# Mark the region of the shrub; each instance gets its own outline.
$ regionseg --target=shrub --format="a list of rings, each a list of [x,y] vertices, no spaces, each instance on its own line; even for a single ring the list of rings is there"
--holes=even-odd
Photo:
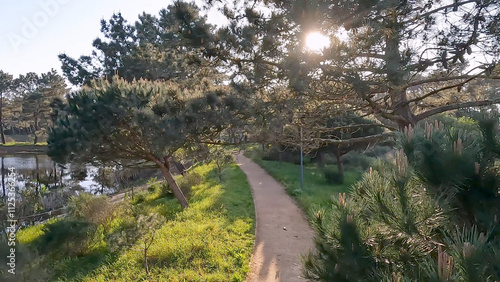
[[[491,122],[481,122],[481,129],[468,132],[446,129],[439,123],[433,126],[427,124],[425,130],[406,130],[405,135],[400,137],[401,150],[397,153],[393,164],[379,164],[382,170],[369,172],[356,184],[348,198],[344,193],[333,201],[331,208],[317,211],[313,224],[318,233],[316,240],[317,251],[308,255],[304,260],[306,278],[319,281],[500,281],[500,238],[498,217],[500,209],[500,174],[494,167],[500,156],[500,143],[497,136],[498,130]]]
[[[345,164],[347,164],[353,167],[359,168],[364,171],[368,170],[372,165],[374,160],[373,158],[359,152],[355,151],[351,151],[343,156],[344,165]]]
[[[271,146],[265,153],[262,158],[263,160],[276,161],[280,161],[287,162],[295,164],[300,164],[300,151],[296,150],[287,149],[283,149],[278,146]],[[306,163],[306,159],[304,157],[304,163]]]
[[[87,249],[90,236],[95,229],[95,226],[89,222],[73,220],[61,220],[47,225],[43,228],[43,234],[32,243],[38,248],[36,249],[42,253],[53,253],[58,254],[53,250],[57,250],[63,254],[68,255],[82,255]]]
[[[74,219],[88,222],[97,226],[102,225],[106,229],[113,218],[114,219],[116,217],[117,207],[116,205],[110,202],[109,198],[103,195],[99,196],[94,196],[90,194],[86,193],[81,194],[71,198],[68,204],[68,215]]]
[[[189,197],[191,191],[191,187],[198,185],[202,183],[204,179],[200,174],[194,172],[190,172],[192,173],[186,174],[181,178],[177,182],[180,188],[186,197]]]
[[[344,179],[343,178],[338,172],[338,171],[331,169],[325,169],[324,172],[324,177],[327,183],[334,184],[343,184]]]
[[[148,192],[152,193],[156,191],[158,186],[159,185],[156,184],[149,186],[147,189]]]
[[[146,198],[146,196],[144,192],[138,192],[134,197],[129,200],[130,204],[139,204],[145,202]]]

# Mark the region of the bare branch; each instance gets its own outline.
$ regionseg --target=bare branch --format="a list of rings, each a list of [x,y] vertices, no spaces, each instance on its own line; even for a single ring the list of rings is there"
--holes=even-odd
[[[426,17],[442,10],[444,10],[455,7],[456,6],[460,6],[471,3],[476,2],[476,0],[470,0],[461,2],[456,1],[452,4],[451,4],[434,9],[422,14],[420,14],[416,16],[415,17],[401,23],[402,24],[406,24],[411,23],[419,19],[424,18]]]
[[[372,123],[374,124],[356,124],[343,126],[327,128],[328,127],[315,128],[311,128],[309,129],[317,130],[321,132],[329,132],[337,130],[339,130],[354,129],[366,127],[383,127],[387,128],[391,130],[397,130],[396,128],[382,124]]]
[[[496,98],[498,99],[491,100],[487,100],[468,102],[462,103],[443,106],[433,109],[415,116],[415,119],[417,122],[431,116],[448,111],[457,109],[474,107],[487,106],[500,103],[500,98]]]
[[[396,132],[386,132],[384,133],[379,134],[363,137],[354,138],[343,140],[337,139],[315,138],[311,138],[311,140],[324,142],[327,143],[339,145],[349,145],[357,143],[376,141],[377,141],[391,137],[395,136]],[[307,141],[309,140],[304,140]]]
[[[455,88],[456,87],[460,87],[473,80],[477,78],[474,76],[466,80],[452,85],[445,86],[441,88],[434,90],[422,96],[406,101],[405,104],[408,104],[422,100],[426,98],[434,95],[442,91]]]
[[[413,82],[407,84],[406,88],[410,88],[411,87],[429,83],[442,82],[456,80],[464,79],[468,79],[472,77],[475,78],[477,78],[477,76],[463,75],[459,76],[455,76],[441,77],[434,77]]]
[[[245,144],[254,142],[256,141],[249,141],[251,140],[236,142],[227,142],[219,140],[202,140],[198,143],[212,145],[231,146],[233,146]]]

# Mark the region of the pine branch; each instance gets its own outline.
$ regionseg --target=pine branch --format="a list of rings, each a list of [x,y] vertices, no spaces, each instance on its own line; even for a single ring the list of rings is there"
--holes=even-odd
[[[454,81],[452,80],[469,79],[481,78],[492,79],[500,79],[500,76],[491,77],[479,75],[465,75],[457,76],[439,77],[435,77],[414,82],[408,83],[406,88],[408,88],[421,85],[423,84],[439,82]]]
[[[327,143],[338,145],[348,145],[365,142],[377,141],[391,137],[395,136],[396,132],[384,132],[384,133],[363,137],[354,138],[343,140],[338,139],[322,138],[311,138],[311,140],[324,142]],[[310,141],[308,140],[303,140],[306,141]]]
[[[426,16],[432,15],[440,11],[444,10],[458,6],[466,5],[467,4],[477,2],[476,0],[467,0],[469,1],[457,2],[459,1],[454,1],[453,4],[451,4],[434,9],[422,14],[418,14],[418,15],[406,21],[401,22],[400,24],[405,25],[409,23],[411,23],[423,18],[428,17]]]
[[[423,100],[424,99],[434,95],[438,93],[446,90],[464,86],[467,83],[477,78],[476,76],[473,76],[464,81],[454,84],[442,87],[438,89],[432,91],[422,96],[411,99],[405,102],[404,105],[405,105]]]
[[[443,106],[433,109],[415,116],[415,121],[417,122],[434,115],[448,111],[457,109],[474,107],[487,106],[493,105],[496,104],[500,104],[500,98],[496,98],[498,99],[491,100],[487,100],[468,102],[462,103]]]

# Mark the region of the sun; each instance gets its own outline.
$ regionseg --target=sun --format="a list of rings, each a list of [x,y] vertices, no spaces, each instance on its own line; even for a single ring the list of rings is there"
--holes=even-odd
[[[330,45],[330,39],[326,36],[318,32],[312,32],[307,35],[306,40],[306,46],[309,50],[317,52],[321,51]]]

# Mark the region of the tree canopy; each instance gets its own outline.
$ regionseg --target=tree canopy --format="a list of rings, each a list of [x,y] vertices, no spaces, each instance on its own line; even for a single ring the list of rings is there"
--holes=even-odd
[[[89,84],[92,79],[109,78],[118,75],[129,81],[140,78],[154,80],[190,79],[194,76],[201,75],[210,70],[203,69],[203,60],[198,49],[203,39],[196,40],[194,33],[187,32],[187,27],[195,27],[195,32],[203,31],[210,32],[214,28],[207,23],[205,17],[200,16],[196,5],[178,1],[159,12],[158,16],[143,13],[134,24],[128,23],[120,13],[114,15],[107,21],[101,20],[101,31],[104,37],[95,39],[92,44],[94,49],[90,55],[86,55],[76,59],[72,58],[66,54],[59,55],[63,72],[70,82],[75,85]],[[181,17],[177,15],[186,15]],[[186,37],[182,36],[184,32]]]
[[[366,1],[318,1],[290,0],[286,1],[252,1],[241,7],[235,7],[222,1],[206,1],[212,5],[220,5],[230,23],[215,34],[201,33],[197,36],[204,38],[204,51],[206,56],[220,58],[230,68],[237,69],[238,79],[248,79],[256,88],[283,83],[301,95],[311,95],[343,105],[342,109],[331,108],[333,112],[347,109],[374,117],[387,126],[401,129],[438,113],[462,108],[486,106],[499,103],[498,90],[494,97],[469,97],[460,92],[467,84],[479,79],[498,79],[499,39],[500,6],[498,1]],[[305,40],[308,34],[319,31],[330,37],[331,44],[319,53],[305,48]],[[444,99],[443,96],[453,96],[459,99]]]
[[[5,72],[0,70],[0,131],[1,141],[4,145],[5,143],[4,127],[3,123],[4,101],[4,97],[12,90],[13,80],[13,76]]]
[[[75,160],[86,162],[115,162],[123,164],[150,162],[159,167],[182,206],[188,206],[186,199],[175,182],[169,170],[169,160],[180,149],[207,143],[216,143],[220,138],[220,133],[234,120],[244,120],[245,101],[239,98],[227,86],[215,86],[207,81],[195,88],[174,82],[154,82],[143,80],[129,82],[115,76],[111,82],[104,80],[98,80],[67,96],[67,103],[54,104],[56,116],[54,118],[55,125],[50,131],[48,140],[49,156],[58,162],[63,163]]]
[[[53,68],[50,72],[38,74],[31,72],[16,78],[0,70],[0,129],[1,141],[5,144],[5,135],[14,135],[21,132],[25,135],[33,134],[35,144],[39,141],[39,137],[46,135],[46,131],[50,124],[50,103],[56,98],[61,99],[68,91],[64,78],[59,75]]]

